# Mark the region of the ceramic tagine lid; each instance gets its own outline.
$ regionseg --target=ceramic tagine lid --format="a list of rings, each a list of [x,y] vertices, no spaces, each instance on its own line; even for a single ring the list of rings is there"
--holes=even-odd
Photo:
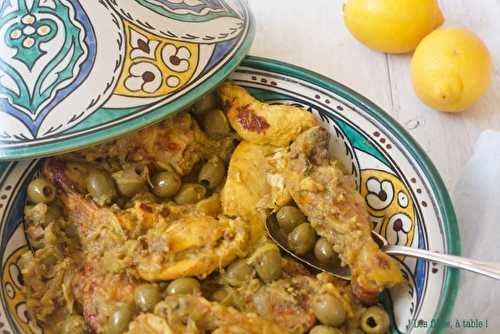
[[[49,155],[82,147],[114,137],[153,122],[188,105],[222,81],[242,60],[249,49],[254,33],[254,23],[248,8],[239,0],[0,0],[0,159],[6,160]]]

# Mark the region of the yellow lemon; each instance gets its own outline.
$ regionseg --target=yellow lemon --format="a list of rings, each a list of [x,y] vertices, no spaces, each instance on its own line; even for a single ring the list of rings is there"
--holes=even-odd
[[[468,108],[482,96],[490,83],[492,69],[490,53],[482,41],[472,32],[459,28],[444,28],[435,31],[424,38],[415,51],[411,65],[411,75],[413,86],[418,97],[429,106],[437,110],[448,112],[455,112],[462,111]]]
[[[436,0],[347,0],[344,9],[344,20],[347,27],[354,37],[370,48],[389,53],[404,53],[409,52],[415,49],[420,41],[428,34],[443,23],[444,19],[442,13]]]

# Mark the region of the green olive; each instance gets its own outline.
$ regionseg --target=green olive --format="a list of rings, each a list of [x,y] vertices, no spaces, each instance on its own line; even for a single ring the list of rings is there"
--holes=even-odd
[[[306,222],[306,219],[303,213],[297,208],[293,206],[284,206],[276,213],[276,218],[280,227],[282,231],[286,234],[290,233],[294,228],[301,224]]]
[[[237,293],[233,288],[227,286],[220,288],[211,294],[211,298],[212,300],[217,302],[225,306],[235,306]]]
[[[107,326],[108,334],[120,334],[126,332],[129,324],[133,319],[135,312],[135,306],[128,304],[123,304],[113,308]]]
[[[154,307],[161,299],[161,295],[160,290],[158,286],[153,284],[143,284],[135,287],[134,297],[136,305],[144,312],[153,311]]]
[[[256,270],[258,275],[263,281],[267,282],[275,280],[280,278],[282,274],[281,261],[281,256],[278,247],[274,247],[266,250],[257,256],[254,266]]]
[[[224,276],[225,281],[226,281],[231,285],[238,287],[243,285],[251,279],[253,275],[253,269],[243,258],[234,262],[228,267],[226,272]]]
[[[31,181],[28,186],[27,193],[29,200],[34,203],[50,203],[55,199],[56,193],[55,187],[49,182],[43,178],[38,178]]]
[[[331,244],[324,238],[321,238],[317,240],[317,241],[314,248],[314,254],[317,259],[321,262],[326,263],[333,263],[338,261],[339,260],[338,256],[334,250],[333,249]]]
[[[187,183],[188,184],[183,184],[179,191],[174,198],[175,202],[180,205],[185,204],[193,204],[201,200],[205,196],[207,191],[205,187],[199,184]]]
[[[316,316],[321,323],[325,325],[332,326],[340,326],[345,322],[346,318],[346,312],[341,302],[337,297],[327,294],[317,295],[314,299],[312,304],[312,308]]]
[[[213,109],[205,114],[202,120],[202,125],[204,130],[208,135],[216,137],[217,136],[221,136],[229,134],[230,128],[228,121],[223,111],[219,109]]]
[[[181,179],[175,172],[163,171],[158,173],[153,176],[151,181],[153,186],[152,190],[155,195],[159,197],[169,197],[173,196],[178,192],[181,187]]]
[[[200,284],[196,279],[192,278],[180,278],[171,282],[167,287],[166,291],[167,295],[174,295],[191,294],[200,293],[201,289]]]
[[[64,334],[85,334],[85,325],[83,317],[82,317],[78,315],[71,315],[66,318],[62,324],[62,329],[61,333]]]
[[[314,247],[316,239],[316,235],[314,229],[307,223],[303,223],[293,229],[293,230],[288,236],[288,244],[291,250],[295,253],[299,255],[303,255],[309,252]]]
[[[211,94],[207,94],[202,97],[197,101],[195,103],[193,106],[192,111],[195,115],[202,115],[213,109],[217,107],[218,101],[217,96],[213,93],[209,93]]]
[[[224,179],[225,175],[225,168],[224,163],[218,156],[214,156],[204,164],[199,173],[198,178],[198,182],[208,188],[212,189],[221,184]]]
[[[122,170],[112,174],[117,186],[119,193],[124,196],[128,197],[132,197],[137,194],[143,192],[147,191],[146,179],[135,170],[135,169],[131,168],[130,169]]]
[[[116,187],[113,179],[107,171],[95,169],[90,172],[86,179],[87,190],[94,200],[100,205],[111,204],[113,199],[117,194]]]
[[[207,215],[214,217],[216,217],[222,212],[220,196],[218,193],[214,193],[209,197],[205,199],[200,200],[196,205],[196,208],[200,210],[206,214]]]
[[[342,334],[342,330],[341,332],[339,329],[323,325],[316,325],[318,326],[314,326],[309,332],[309,334]]]
[[[386,311],[382,308],[378,306],[371,306],[363,313],[360,320],[361,328],[366,334],[382,334],[388,331],[390,324],[390,319]]]

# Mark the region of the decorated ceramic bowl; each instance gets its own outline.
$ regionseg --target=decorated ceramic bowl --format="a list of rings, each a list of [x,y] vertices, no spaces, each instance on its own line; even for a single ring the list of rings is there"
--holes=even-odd
[[[250,57],[230,76],[236,84],[246,87],[258,98],[273,103],[293,104],[302,107],[319,116],[323,124],[332,134],[331,150],[334,157],[342,161],[347,170],[356,178],[359,190],[365,198],[374,227],[393,244],[401,245],[453,254],[460,254],[460,243],[455,214],[448,194],[438,173],[426,155],[401,127],[374,104],[347,88],[333,81],[302,69],[274,61]],[[44,332],[27,315],[22,289],[23,281],[17,261],[22,253],[31,250],[26,241],[23,220],[23,208],[25,203],[27,183],[39,172],[40,160],[2,163],[0,173],[0,230],[1,286],[0,327],[3,333],[40,333]],[[434,321],[440,325],[430,331],[437,333],[442,332],[454,304],[458,281],[458,272],[437,264],[406,257],[398,257],[405,283],[381,294],[381,301],[392,316],[392,333],[426,333],[430,328],[416,328],[420,321]]]
[[[239,0],[26,0],[0,1],[0,159],[7,160],[48,155],[89,145],[149,124],[191,103],[223,80],[243,60],[253,39],[254,25],[247,7]]]

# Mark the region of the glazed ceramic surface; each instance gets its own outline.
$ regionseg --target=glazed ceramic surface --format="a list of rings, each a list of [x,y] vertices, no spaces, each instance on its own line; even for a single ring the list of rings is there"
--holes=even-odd
[[[247,88],[260,99],[273,103],[284,103],[300,106],[319,116],[323,124],[331,132],[331,155],[342,162],[348,171],[356,178],[359,189],[366,201],[375,229],[387,238],[390,243],[454,254],[460,254],[460,243],[454,211],[444,185],[432,164],[420,149],[396,123],[369,101],[337,83],[304,70],[281,63],[250,57],[230,76],[235,83]],[[27,315],[22,289],[23,282],[17,262],[22,253],[30,250],[25,238],[22,212],[26,197],[25,190],[30,180],[39,173],[40,160],[3,163],[0,181],[0,224],[2,276],[0,326],[9,333],[43,333]],[[428,328],[414,329],[419,320],[430,321],[434,318],[442,326],[448,318],[453,306],[458,282],[458,273],[454,270],[411,258],[400,257],[401,270],[405,279],[404,283],[382,294],[381,301],[390,313],[393,321],[392,333],[426,333]],[[443,329],[433,328],[432,332],[439,332]]]
[[[254,26],[247,8],[238,0],[6,0],[0,2],[0,159],[13,159],[46,155],[77,148],[107,139],[153,122],[171,112],[182,108],[215,86],[229,74],[244,57],[251,44]]]

